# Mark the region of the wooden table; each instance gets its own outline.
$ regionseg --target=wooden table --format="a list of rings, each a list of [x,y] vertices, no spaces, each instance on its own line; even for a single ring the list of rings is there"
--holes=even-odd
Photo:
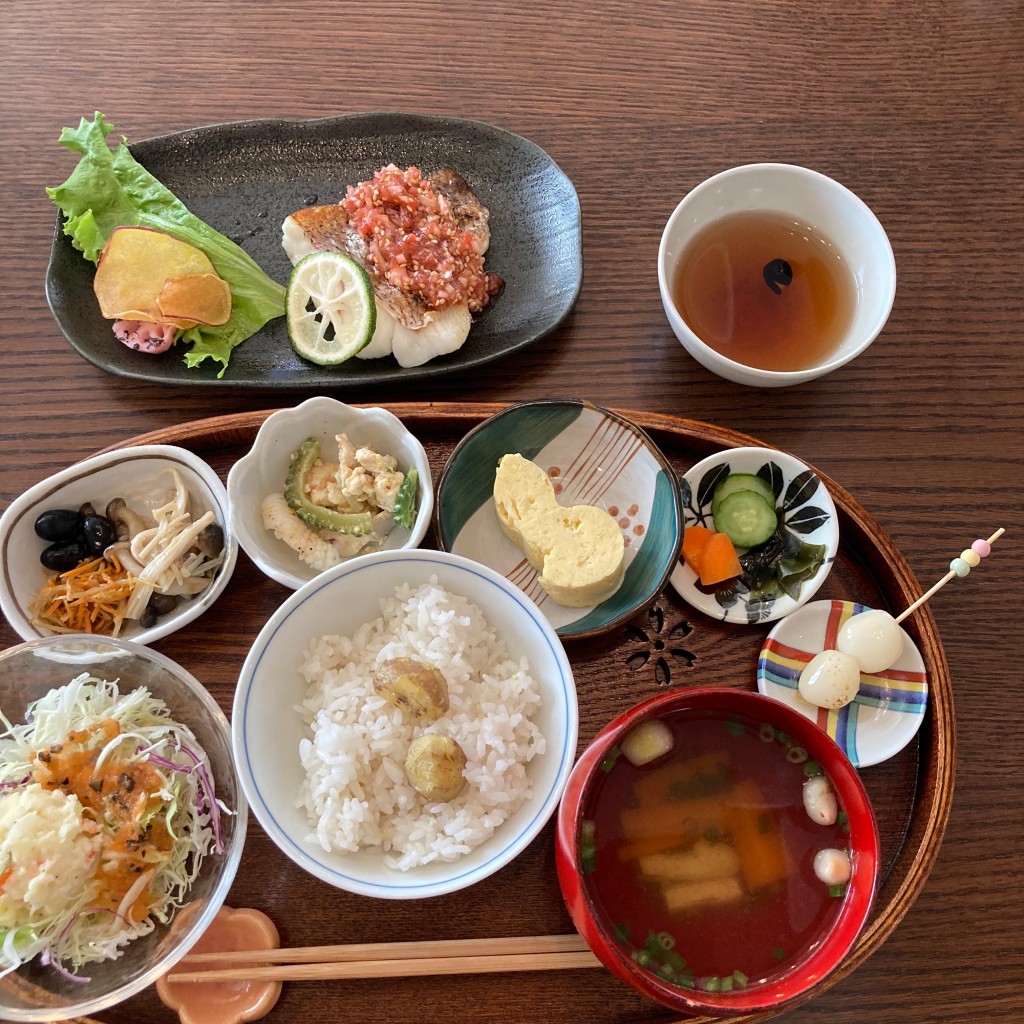
[[[585,281],[576,309],[556,333],[511,359],[424,386],[383,386],[340,396],[352,401],[500,400],[571,394],[609,405],[675,413],[740,430],[794,452],[843,484],[881,521],[927,587],[961,548],[1000,525],[1009,529],[995,555],[970,579],[948,587],[932,602],[957,692],[959,780],[945,844],[925,891],[886,945],[849,978],[783,1019],[795,1022],[1019,1020],[1024,1012],[1021,845],[1020,629],[1005,600],[1021,578],[1021,361],[1024,126],[1021,115],[1024,21],[1019,3],[937,3],[676,2],[534,5],[507,2],[264,3],[186,0],[170,5],[5,0],[0,16],[5,58],[0,66],[0,199],[6,238],[0,254],[0,408],[3,505],[48,473],[130,435],[202,417],[295,403],[304,393],[158,387],[107,376],[72,353],[48,313],[42,288],[55,212],[42,190],[65,179],[73,160],[55,144],[60,128],[100,108],[133,140],[204,124],[269,116],[312,117],[386,108],[478,118],[526,135],[548,151],[575,183],[582,204]],[[890,235],[898,266],[898,296],[888,326],[866,355],[830,376],[792,389],[755,391],[715,377],[687,356],[669,330],[658,297],[655,258],[662,225],[679,199],[702,179],[731,165],[774,159],[810,166],[842,181],[872,206]],[[237,664],[217,663],[215,644],[178,635],[157,644],[229,698]],[[450,1019],[515,1020],[517,984],[508,983],[499,1006],[451,1005]],[[308,1020],[345,1020],[339,1003]],[[398,1003],[380,1019],[407,1019]],[[3,622],[0,644],[19,639]]]

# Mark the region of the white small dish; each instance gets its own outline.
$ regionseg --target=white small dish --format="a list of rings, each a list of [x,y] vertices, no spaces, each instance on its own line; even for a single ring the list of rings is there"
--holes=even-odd
[[[263,526],[261,504],[268,495],[283,491],[292,453],[310,436],[318,439],[324,452],[336,451],[335,435],[346,433],[355,444],[369,444],[379,453],[396,456],[401,471],[416,468],[419,477],[417,511],[412,530],[394,527],[379,551],[418,547],[428,530],[433,506],[433,489],[429,463],[423,446],[395,415],[382,408],[357,408],[324,396],[313,397],[293,408],[279,410],[268,417],[260,427],[250,452],[233,466],[227,479],[233,526],[242,548],[263,573],[294,591],[319,574],[303,562],[296,552]]]
[[[928,698],[927,674],[922,656],[909,634],[903,629],[903,649],[894,664],[882,672],[870,675],[862,673],[860,690],[852,702],[837,711],[817,707],[804,700],[797,690],[801,671],[815,655],[826,649],[835,649],[838,632],[849,618],[871,609],[855,602],[834,600],[812,602],[781,621],[772,629],[759,656],[757,668],[757,686],[761,693],[786,703],[819,725],[840,747],[855,766],[866,767],[882,762],[900,752],[917,734],[925,715]]]
[[[413,899],[454,892],[487,877],[511,861],[536,837],[557,806],[575,758],[578,727],[578,708],[573,673],[563,647],[544,615],[518,588],[496,572],[466,558],[431,550],[396,550],[361,556],[332,568],[290,595],[262,629],[243,665],[235,695],[232,723],[234,757],[252,809],[270,839],[297,865],[328,884],[347,891],[386,899]],[[296,801],[305,777],[298,746],[309,731],[298,709],[310,687],[299,671],[306,648],[323,635],[351,636],[359,627],[381,616],[381,603],[405,583],[414,588],[433,578],[449,592],[463,596],[479,607],[513,659],[527,657],[530,673],[541,688],[542,704],[534,719],[546,740],[546,748],[527,763],[526,770],[534,792],[489,838],[453,862],[435,862],[403,871],[387,867],[380,847],[366,847],[354,853],[325,852],[318,843],[304,841],[315,828]]]
[[[765,596],[749,589],[742,577],[722,584],[712,592],[699,588],[697,575],[681,557],[671,575],[671,583],[679,595],[689,604],[712,617],[728,622],[751,624],[776,620],[788,615],[807,602],[818,591],[830,572],[838,550],[839,532],[836,508],[827,488],[814,471],[795,457],[779,450],[759,447],[741,447],[716,453],[693,466],[680,481],[685,528],[698,523],[713,529],[711,510],[714,487],[728,475],[740,473],[758,476],[771,486],[775,496],[780,528],[786,531],[787,539],[825,547],[824,559],[814,575],[800,583],[797,599],[783,593]]]
[[[884,327],[895,299],[896,267],[892,249],[883,227],[867,205],[846,187],[816,171],[789,164],[759,163],[735,167],[715,175],[692,189],[673,211],[663,232],[658,255],[658,278],[663,305],[673,332],[692,357],[720,377],[749,386],[774,387],[791,385],[814,379],[839,368],[866,350]],[[671,293],[677,261],[697,234],[710,224],[729,215],[750,211],[777,213],[814,229],[829,241],[853,277],[857,293],[854,315],[838,348],[824,361],[802,370],[778,371],[761,369],[730,359],[709,346],[690,328],[677,309]]]
[[[176,631],[205,612],[222,593],[233,573],[237,556],[237,542],[230,521],[227,491],[214,470],[195,454],[176,446],[150,445],[115,450],[86,459],[38,483],[16,499],[0,518],[0,607],[13,629],[26,641],[53,634],[33,624],[32,603],[47,578],[38,558],[48,543],[37,536],[33,526],[40,513],[55,508],[75,509],[90,501],[101,513],[111,499],[123,496],[129,508],[146,513],[165,503],[167,492],[173,487],[172,470],[177,472],[190,492],[193,519],[212,509],[224,533],[224,559],[212,583],[193,599],[182,599],[172,611],[158,619],[155,625],[144,629],[136,622],[126,624],[119,637],[145,645]]]

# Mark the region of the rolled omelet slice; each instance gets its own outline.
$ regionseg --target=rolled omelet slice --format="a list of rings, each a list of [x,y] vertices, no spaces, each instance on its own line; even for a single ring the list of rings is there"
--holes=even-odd
[[[591,505],[561,506],[556,499],[551,481],[539,466],[517,454],[502,456],[495,478],[494,497],[496,510],[502,529],[524,552],[529,562],[539,573],[538,582],[554,601],[566,607],[589,607],[607,599],[621,584],[623,578],[625,545],[618,524],[606,511]]]

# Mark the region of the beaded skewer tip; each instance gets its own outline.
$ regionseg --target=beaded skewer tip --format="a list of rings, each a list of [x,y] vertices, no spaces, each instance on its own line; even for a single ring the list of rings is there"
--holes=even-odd
[[[987,539],[976,539],[969,548],[962,551],[959,556],[951,560],[949,572],[895,619],[898,624],[931,598],[936,592],[953,579],[967,576],[973,568],[977,567],[982,559],[990,554],[992,545],[996,541],[1005,533],[1005,528],[999,528]]]

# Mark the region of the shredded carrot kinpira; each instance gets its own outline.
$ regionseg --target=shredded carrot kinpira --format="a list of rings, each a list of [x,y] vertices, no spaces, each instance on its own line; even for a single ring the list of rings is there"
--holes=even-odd
[[[77,566],[48,580],[37,596],[32,606],[34,624],[57,633],[70,633],[81,632],[114,636],[118,635],[124,621],[127,604],[136,581],[115,557],[100,556]]]

